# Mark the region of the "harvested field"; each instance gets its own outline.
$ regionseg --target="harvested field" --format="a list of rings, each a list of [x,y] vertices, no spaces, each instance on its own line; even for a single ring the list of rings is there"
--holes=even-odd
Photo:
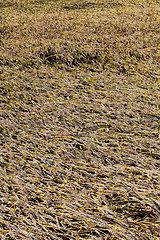
[[[99,0],[58,0],[40,0],[16,1],[8,0],[0,2],[0,120],[0,239],[5,240],[31,239],[38,240],[50,240],[54,239],[71,240],[83,239],[92,240],[160,240],[160,82],[160,2],[155,0],[115,0],[111,1]]]

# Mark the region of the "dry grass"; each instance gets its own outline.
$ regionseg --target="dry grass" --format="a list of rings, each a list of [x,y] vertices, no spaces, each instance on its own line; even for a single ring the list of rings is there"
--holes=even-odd
[[[0,39],[0,148],[0,239],[36,239],[58,239],[69,240],[73,239],[144,240],[160,240],[159,230],[160,226],[160,205],[159,201],[160,191],[159,173],[160,163],[160,57],[160,32],[159,28],[160,18],[160,1],[146,0],[141,1],[121,0],[106,1],[102,0],[83,0],[57,1],[33,0],[28,2],[7,0],[0,3],[1,16]]]

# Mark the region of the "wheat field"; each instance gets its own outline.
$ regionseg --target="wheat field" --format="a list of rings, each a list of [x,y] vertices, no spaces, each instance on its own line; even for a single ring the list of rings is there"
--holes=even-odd
[[[160,2],[156,0],[62,0],[1,0],[0,5],[0,181],[0,239],[5,240],[50,240],[54,239],[65,240],[160,240],[160,99]]]

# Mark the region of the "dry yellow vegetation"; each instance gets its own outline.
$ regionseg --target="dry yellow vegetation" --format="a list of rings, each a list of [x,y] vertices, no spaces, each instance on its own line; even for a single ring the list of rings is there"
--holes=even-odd
[[[160,171],[160,29],[160,2],[156,0],[68,0],[33,0],[23,1],[1,0],[0,5],[0,158],[0,239],[13,240],[23,239],[48,240],[56,239],[69,240],[85,239],[100,240],[160,240]]]

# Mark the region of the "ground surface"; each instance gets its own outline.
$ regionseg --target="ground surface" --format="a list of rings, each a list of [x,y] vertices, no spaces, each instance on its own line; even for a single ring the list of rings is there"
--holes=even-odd
[[[108,239],[147,240],[160,239],[159,229],[160,225],[160,171],[160,58],[160,1],[132,1],[128,0],[106,1],[100,0],[48,1],[13,2],[9,0],[0,2],[1,17],[0,34],[0,175],[0,239],[33,239],[37,240],[48,239]]]

